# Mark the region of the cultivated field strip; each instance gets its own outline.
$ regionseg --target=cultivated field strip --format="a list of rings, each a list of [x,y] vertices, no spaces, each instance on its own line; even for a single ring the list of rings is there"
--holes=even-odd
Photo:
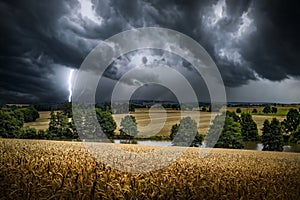
[[[188,148],[187,152],[168,167],[152,172],[136,174],[126,173],[105,165],[93,158],[81,143],[50,141],[18,140],[8,140],[0,139],[0,146],[1,161],[0,166],[0,199],[300,199],[300,154],[292,153],[282,153],[236,150],[215,149],[205,158],[199,158],[199,148]],[[118,147],[138,154],[154,151],[161,147],[133,145],[118,145]]]

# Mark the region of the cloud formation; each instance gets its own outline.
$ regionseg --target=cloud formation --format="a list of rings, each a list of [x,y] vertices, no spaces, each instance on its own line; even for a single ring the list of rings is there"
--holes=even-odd
[[[96,46],[98,42],[120,32],[134,28],[147,27],[151,26],[169,28],[179,31],[191,37],[201,44],[208,52],[216,63],[221,73],[226,86],[231,87],[240,87],[259,80],[281,81],[292,78],[297,79],[300,75],[300,41],[299,37],[300,32],[298,24],[300,19],[299,5],[298,1],[283,2],[279,0],[245,1],[234,0],[200,1],[134,0],[130,1],[114,0],[53,0],[49,1],[27,0],[21,0],[11,1],[5,0],[0,2],[0,14],[2,27],[0,31],[0,93],[2,102],[42,102],[67,101],[68,95],[68,73],[70,68],[78,69],[87,54]],[[156,53],[144,51],[118,60],[112,68],[105,74],[107,78],[117,80],[124,72],[116,66],[126,63],[140,64],[150,62],[156,57],[162,62],[168,62],[176,68],[182,65],[187,69],[192,67],[179,58],[173,57],[167,54],[156,55]],[[135,66],[123,66],[123,70]],[[139,60],[133,63],[132,59]]]

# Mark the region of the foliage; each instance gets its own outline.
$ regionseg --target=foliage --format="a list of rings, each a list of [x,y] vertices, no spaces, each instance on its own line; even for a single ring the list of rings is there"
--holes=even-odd
[[[297,131],[294,131],[290,138],[290,142],[300,144],[300,124],[299,124],[296,130]]]
[[[68,117],[69,118],[73,117],[72,116],[72,103],[68,102],[66,102],[62,105],[61,109],[64,115]]]
[[[262,112],[266,114],[271,113],[271,109],[270,105],[266,105],[263,109]]]
[[[204,106],[202,106],[201,110],[202,112],[206,112],[207,110],[208,109]]]
[[[11,112],[13,111],[8,112],[1,110],[0,111],[0,137],[7,138],[12,138],[17,137],[18,134],[23,125],[23,123],[22,119],[17,119],[19,118],[15,117],[19,115],[19,113]]]
[[[191,145],[189,146],[194,147],[200,147],[201,146],[204,139],[204,138],[205,137],[197,132],[197,134],[195,136],[194,140],[193,140]]]
[[[275,118],[273,118],[270,124],[269,120],[265,120],[263,126],[262,130],[263,132],[262,136],[263,150],[272,151],[283,151],[283,137],[281,125],[279,121]]]
[[[22,112],[23,114],[24,122],[32,122],[37,121],[35,120],[39,118],[39,114],[37,110],[35,108],[31,107],[27,107],[25,108],[19,108],[15,110],[15,112],[18,111],[18,112]]]
[[[257,125],[253,119],[252,120],[252,115],[248,113],[242,113],[241,116],[241,122],[240,120],[242,134],[244,142],[245,141],[257,141],[258,139],[258,132]]]
[[[235,120],[231,117],[222,115],[217,115],[213,121],[213,123],[210,128],[205,139],[206,139],[206,145],[207,147],[226,148],[239,149],[244,148],[242,142],[241,127],[239,123],[234,121]],[[219,133],[221,135],[218,137]]]
[[[272,107],[271,109],[271,113],[275,114],[276,112],[277,114],[278,109],[276,107]]]
[[[258,111],[255,107],[252,111],[252,113],[258,113]]]
[[[200,135],[199,134],[197,128],[197,123],[190,117],[186,117],[182,119],[181,120],[179,125],[176,124],[172,126],[170,137],[174,146],[192,146],[197,147],[201,146],[203,139],[204,138]]]
[[[129,104],[129,111],[131,112],[135,112],[135,105],[133,104]]]
[[[117,126],[116,123],[113,118],[111,113],[108,111],[101,111],[100,109],[96,109],[96,111],[97,119],[101,127],[103,133],[109,138],[114,136],[115,132],[114,132]]]
[[[236,122],[240,122],[240,117],[234,112],[226,111],[226,115],[232,118],[234,118],[232,119]]]
[[[175,137],[179,129],[179,124],[174,124],[171,129],[170,139],[173,140]]]
[[[242,113],[241,108],[237,108],[236,111],[236,113],[241,113],[241,111]]]
[[[210,112],[212,112],[212,108],[213,107],[209,106],[207,111]]]
[[[104,111],[111,112],[111,103],[109,102],[105,102],[102,110]]]
[[[38,131],[34,128],[29,128],[25,127],[27,128],[22,128],[18,136],[18,138],[25,139],[41,139],[43,138],[39,138],[37,132]]]
[[[300,113],[295,109],[290,109],[286,116],[286,119],[283,120],[282,125],[283,129],[286,134],[291,135],[296,131],[298,126],[299,126],[300,122]]]
[[[50,121],[48,131],[49,137],[52,139],[73,139],[78,138],[78,135],[73,122],[69,122],[69,120],[67,116],[60,112],[55,113],[52,111],[50,115]]]
[[[120,128],[121,135],[130,137],[134,137],[136,136],[138,132],[137,127],[137,123],[135,117],[131,115],[126,115],[123,119],[122,117],[121,124],[121,130]]]
[[[17,109],[12,112],[10,113],[17,119],[17,123],[16,125],[20,127],[22,127],[24,123],[24,113],[20,110]]]
[[[52,111],[50,115],[50,120],[49,127],[48,131],[52,138],[63,138],[66,134],[67,136],[67,130],[69,126],[68,125],[68,119],[66,116],[59,112],[56,113]]]

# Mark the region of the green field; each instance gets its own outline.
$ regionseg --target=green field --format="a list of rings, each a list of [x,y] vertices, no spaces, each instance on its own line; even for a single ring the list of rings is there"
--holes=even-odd
[[[242,112],[248,112],[253,114],[251,115],[255,115],[272,116],[276,117],[281,116],[286,116],[286,115],[291,108],[295,109],[299,109],[300,107],[300,105],[287,105],[285,106],[274,106],[278,109],[277,113],[272,113],[266,114],[262,112],[264,106],[257,106],[239,107],[240,108],[241,108]],[[230,111],[236,111],[236,110],[238,107],[228,107],[227,110]],[[252,112],[254,108],[256,108],[258,112],[259,113],[252,113]]]

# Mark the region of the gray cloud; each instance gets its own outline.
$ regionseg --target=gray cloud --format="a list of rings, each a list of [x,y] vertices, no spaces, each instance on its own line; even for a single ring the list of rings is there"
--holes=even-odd
[[[178,0],[172,1],[156,0],[152,1],[94,0],[90,1],[72,0],[55,0],[49,1],[27,0],[5,1],[0,1],[0,14],[2,27],[0,31],[0,91],[2,102],[30,102],[37,101],[50,102],[67,100],[67,89],[66,84],[68,68],[78,68],[87,54],[96,46],[98,42],[122,31],[135,28],[152,26],[170,28],[181,32],[191,37],[200,43],[212,57],[220,70],[226,86],[231,87],[238,87],[263,79],[274,81],[279,81],[293,77],[297,79],[300,75],[299,65],[300,43],[299,37],[300,33],[298,23],[300,19],[297,1],[283,2],[279,0],[247,1],[231,0],[205,1],[186,1]],[[192,80],[197,80],[189,75],[192,68],[189,64],[176,57],[164,53],[159,56],[160,62],[166,62],[186,74]],[[117,63],[126,65],[131,58],[125,56],[123,61],[120,60],[105,73],[106,77],[116,80],[126,71],[126,67],[135,67],[131,66],[118,67]],[[141,57],[141,64],[146,61],[150,63],[154,53],[141,52],[136,55]],[[180,65],[185,67],[180,70]]]

